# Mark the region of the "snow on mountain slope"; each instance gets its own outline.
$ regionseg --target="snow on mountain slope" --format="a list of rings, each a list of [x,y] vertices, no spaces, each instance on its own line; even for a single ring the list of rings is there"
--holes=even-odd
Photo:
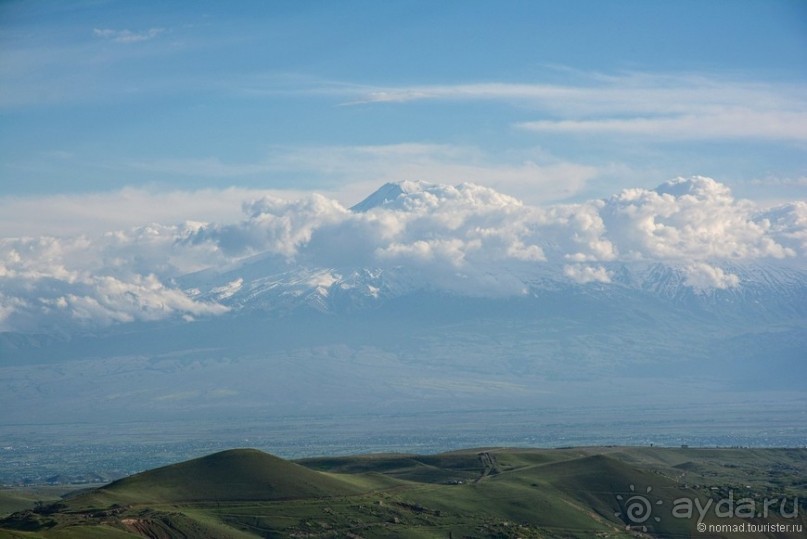
[[[388,183],[384,185],[372,194],[352,207],[351,210],[357,212],[365,212],[378,207],[382,207],[386,205],[394,204],[399,198],[407,193],[406,187],[414,182],[401,182],[397,183]]]
[[[596,281],[582,283],[571,281],[563,272],[562,267],[546,268],[532,275],[516,274],[491,276],[498,279],[508,278],[520,282],[523,292],[512,297],[539,298],[550,293],[579,291],[607,303],[616,294],[632,293],[676,305],[702,309],[735,310],[749,316],[778,313],[783,317],[807,317],[807,271],[774,265],[725,265],[724,273],[736,276],[737,285],[729,287],[693,287],[690,283],[690,269],[686,266],[673,266],[656,263],[644,264],[607,263],[603,267],[611,277],[607,283]],[[188,292],[194,300],[225,305],[233,312],[256,310],[281,313],[304,307],[327,313],[337,314],[377,308],[394,299],[418,292],[443,293],[440,288],[424,286],[416,274],[401,268],[301,268],[284,272],[272,273],[247,281],[241,275],[254,273],[255,268],[245,267],[222,275],[205,289],[196,288]],[[485,294],[460,294],[449,292],[456,296],[485,297]]]

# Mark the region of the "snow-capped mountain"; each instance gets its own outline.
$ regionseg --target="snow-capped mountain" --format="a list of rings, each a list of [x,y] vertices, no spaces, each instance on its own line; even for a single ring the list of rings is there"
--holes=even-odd
[[[533,280],[522,277],[523,292],[513,295],[514,299],[530,298],[538,302],[543,295],[562,291],[584,293],[607,302],[617,294],[635,294],[674,305],[705,309],[735,310],[751,316],[783,310],[783,315],[807,315],[807,271],[772,265],[725,265],[725,271],[736,277],[736,285],[726,288],[698,288],[690,285],[688,267],[659,264],[630,264],[618,263],[603,266],[611,277],[607,283],[597,281],[585,283],[574,282],[565,277],[562,268],[543,268]],[[227,306],[231,313],[256,310],[266,312],[287,313],[297,308],[311,308],[324,313],[338,314],[379,308],[391,300],[419,292],[441,293],[440,289],[420,283],[416,274],[401,268],[301,268],[284,272],[268,271],[256,278],[243,277],[258,272],[262,262],[254,262],[219,275],[208,282],[185,291],[195,299]],[[481,298],[484,294],[469,294],[467,296]]]
[[[668,181],[654,189],[627,189],[608,198],[573,204],[538,207],[480,185],[462,184],[454,186],[412,181],[387,184],[350,209],[319,195],[292,201],[269,197],[244,203],[245,220],[228,224],[196,222],[179,225],[151,225],[89,237],[6,238],[0,242],[0,331],[68,334],[122,324],[226,316],[241,312],[289,313],[301,307],[334,314],[379,308],[389,301],[420,292],[457,297],[519,300],[561,290],[579,290],[586,294],[629,294],[698,306],[733,304],[776,310],[781,304],[799,312],[807,268],[807,204],[798,201],[766,209],[734,198],[727,186],[706,177]]]
[[[295,414],[409,410],[554,406],[560,403],[608,407],[616,396],[669,406],[684,399],[697,403],[738,392],[742,403],[759,384],[779,398],[789,391],[802,400],[807,329],[806,205],[798,203],[763,210],[733,198],[725,186],[703,177],[669,182],[654,190],[636,189],[586,203],[538,208],[477,185],[448,186],[418,182],[389,183],[351,209],[319,196],[296,201],[268,198],[245,204],[246,219],[235,224],[192,223],[176,227],[155,225],[99,238],[16,240],[0,243],[5,252],[0,272],[0,320],[8,329],[0,334],[0,376],[6,381],[0,405],[20,421],[57,420],[62,411],[49,404],[57,401],[85,416],[130,421],[136,418]]]
[[[230,312],[255,311],[286,313],[303,307],[334,314],[381,308],[386,302],[420,292],[476,298],[539,298],[562,291],[575,291],[607,301],[622,294],[698,309],[736,311],[749,316],[782,312],[782,316],[804,316],[807,310],[807,264],[792,248],[773,243],[771,219],[788,220],[787,233],[775,238],[790,246],[800,236],[793,218],[793,206],[743,217],[725,207],[734,204],[724,188],[712,180],[699,178],[669,182],[652,192],[626,193],[608,200],[539,212],[524,207],[518,200],[475,185],[446,186],[412,181],[386,184],[348,211],[362,217],[345,228],[357,232],[354,238],[341,231],[329,248],[343,242],[347,256],[333,257],[339,265],[309,247],[322,241],[314,230],[291,258],[268,252],[244,259],[224,270],[210,269],[175,280],[193,300],[227,306]],[[675,213],[693,213],[699,203],[699,219],[709,221],[710,203],[727,215],[724,220],[749,234],[745,244],[726,250],[727,256],[713,256],[722,248],[721,241],[738,243],[737,236],[709,237],[725,223],[706,222],[695,232],[690,221],[675,230]],[[653,217],[653,226],[665,233],[637,238],[637,230],[625,232],[625,215],[641,212],[642,206],[624,202],[656,196],[663,203],[682,206]],[[379,228],[391,227],[394,238],[378,242]],[[654,260],[640,249],[666,251],[669,256]],[[753,256],[737,256],[755,249],[763,251]],[[767,237],[757,238],[761,229],[767,229]],[[494,236],[500,245],[484,243]],[[647,216],[637,229],[647,229]],[[691,237],[688,245],[680,238],[686,234]],[[402,256],[384,256],[391,250]],[[432,227],[424,232],[424,221]],[[367,246],[365,240],[379,244]]]

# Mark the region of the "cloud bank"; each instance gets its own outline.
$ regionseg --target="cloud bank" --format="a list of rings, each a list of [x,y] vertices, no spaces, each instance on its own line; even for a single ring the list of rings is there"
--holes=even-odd
[[[351,210],[334,200],[315,194],[292,200],[267,195],[243,202],[240,222],[187,222],[183,224],[156,224],[94,235],[14,237],[0,239],[0,326],[1,330],[32,331],[60,328],[103,326],[123,322],[217,315],[228,310],[219,302],[236,293],[250,276],[245,275],[205,296],[177,285],[181,276],[204,269],[218,273],[239,268],[246,261],[260,257],[272,273],[321,270],[313,286],[330,287],[336,273],[366,268],[407,274],[415,287],[429,287],[467,295],[502,296],[524,294],[532,281],[548,278],[569,283],[610,285],[614,266],[623,263],[661,263],[681,268],[686,285],[697,291],[742,287],[740,278],[722,265],[786,260],[803,267],[807,261],[807,203],[798,201],[767,209],[734,197],[726,186],[708,177],[675,178],[654,189],[626,189],[608,198],[567,205],[533,206],[487,187],[467,183],[454,186],[417,182],[389,183]]]

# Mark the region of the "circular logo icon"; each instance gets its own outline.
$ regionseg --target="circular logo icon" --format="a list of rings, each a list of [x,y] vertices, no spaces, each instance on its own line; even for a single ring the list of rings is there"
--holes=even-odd
[[[656,522],[660,522],[661,518],[657,516],[653,516],[653,509],[654,505],[660,505],[664,502],[658,499],[654,504],[648,496],[642,494],[633,494],[626,498],[619,494],[616,497],[619,502],[622,511],[616,512],[615,516],[626,522],[626,528],[637,527],[646,532],[648,527],[644,524],[651,518]],[[647,487],[645,493],[649,496],[652,491],[652,487]],[[631,493],[635,493],[635,486],[632,484],[629,486]]]

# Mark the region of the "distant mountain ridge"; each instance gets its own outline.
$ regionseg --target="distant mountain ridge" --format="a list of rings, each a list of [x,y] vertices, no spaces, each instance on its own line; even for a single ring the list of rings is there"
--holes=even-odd
[[[697,289],[688,284],[686,270],[680,266],[657,263],[604,263],[603,267],[612,275],[610,282],[574,283],[564,277],[562,267],[549,266],[542,269],[540,277],[521,277],[523,292],[516,297],[539,298],[548,292],[576,290],[609,302],[615,294],[632,292],[667,302],[699,308],[747,310],[770,314],[780,309],[783,316],[807,316],[807,270],[772,264],[725,264],[721,267],[737,278],[737,285],[724,289]],[[300,308],[308,308],[332,314],[379,308],[387,301],[423,290],[429,291],[430,287],[419,282],[416,273],[400,269],[362,268],[299,268],[281,273],[261,274],[261,260],[215,276],[207,283],[195,282],[196,286],[188,291],[195,299],[216,302],[227,306],[233,313],[255,310],[280,314]]]

